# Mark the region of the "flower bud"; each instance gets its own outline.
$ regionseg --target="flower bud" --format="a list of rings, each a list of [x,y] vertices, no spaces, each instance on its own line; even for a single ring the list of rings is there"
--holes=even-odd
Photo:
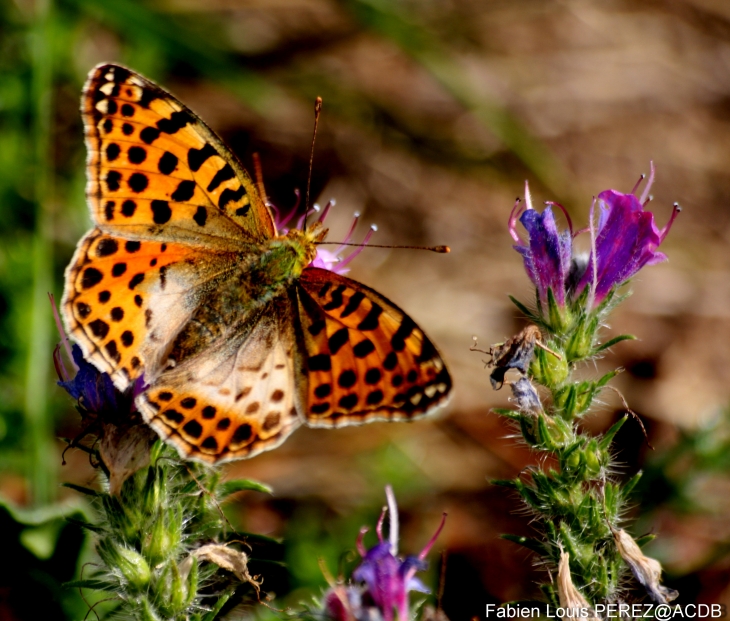
[[[133,590],[140,591],[144,590],[150,582],[151,576],[151,571],[149,565],[141,554],[130,548],[123,545],[118,545],[113,543],[108,540],[102,540],[99,544],[97,550],[100,556],[107,566],[117,568]]]
[[[590,446],[583,451],[584,458],[588,472],[594,475],[600,472],[601,468],[601,464],[599,456],[600,454],[593,441]]]
[[[535,353],[532,364],[530,368],[531,373],[537,382],[549,388],[553,388],[559,386],[568,378],[569,372],[569,366],[565,357],[558,358],[552,355],[539,348]]]

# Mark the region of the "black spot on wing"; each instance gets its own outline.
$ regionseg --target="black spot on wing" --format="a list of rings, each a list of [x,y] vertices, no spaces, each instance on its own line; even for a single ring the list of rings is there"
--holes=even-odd
[[[405,339],[409,337],[416,328],[416,324],[407,316],[404,316],[402,321],[397,330],[391,338],[391,345],[395,351],[402,351],[405,347]]]
[[[217,151],[208,142],[200,149],[191,148],[188,152],[187,156],[189,168],[194,172],[197,172],[206,160],[211,157],[217,155]]]
[[[357,376],[353,370],[348,369],[339,374],[338,383],[341,387],[345,388],[349,388],[353,386],[357,381]]]
[[[84,271],[82,276],[81,285],[83,289],[88,289],[93,287],[99,283],[103,280],[103,275],[98,269],[91,267],[87,267]]]
[[[327,311],[333,310],[338,308],[342,306],[344,302],[343,297],[343,293],[345,289],[345,285],[340,285],[331,292],[331,301],[321,307]]]
[[[345,308],[340,316],[342,318],[347,317],[358,309],[361,303],[365,299],[365,295],[361,292],[358,291],[351,296]]]
[[[123,202],[121,212],[125,217],[131,217],[135,213],[137,205],[133,200],[128,199]]]
[[[100,339],[104,339],[107,335],[109,331],[109,325],[104,321],[100,319],[96,319],[88,324],[89,327],[93,335]]]
[[[370,339],[365,339],[358,343],[353,347],[353,351],[356,357],[360,358],[364,358],[371,353],[375,351],[375,347],[373,343]]]
[[[224,190],[221,193],[219,197],[218,206],[222,211],[229,202],[237,202],[243,198],[247,194],[243,186],[239,186],[239,188],[235,191],[228,188]]]
[[[171,196],[172,200],[178,202],[185,202],[189,200],[193,197],[195,188],[196,185],[194,181],[188,180],[182,180],[178,185],[178,186]]]
[[[308,367],[310,371],[331,371],[331,357],[327,354],[317,354],[319,355],[311,356],[308,360]]]
[[[201,227],[205,226],[207,219],[208,213],[205,207],[199,206],[196,211],[193,217],[194,221]]]
[[[160,134],[160,130],[156,128],[150,127],[146,127],[141,130],[140,135],[140,139],[147,144],[152,144],[158,138]]]
[[[139,172],[134,172],[128,180],[128,184],[130,188],[133,192],[139,193],[143,191],[147,188],[149,181],[146,175]]]
[[[128,149],[127,155],[130,162],[134,164],[141,164],[147,158],[147,153],[145,149],[141,147],[137,146],[133,146]]]
[[[121,150],[118,144],[114,143],[110,143],[106,148],[106,157],[108,162],[111,162],[115,160],[119,157]]]
[[[339,351],[344,344],[348,342],[348,330],[345,326],[331,335],[328,340],[329,349],[331,354],[334,355]]]
[[[153,221],[157,224],[164,224],[168,222],[172,215],[172,211],[167,201],[159,200],[151,200],[151,207],[153,214]]]
[[[107,173],[106,178],[106,183],[109,191],[115,191],[119,190],[122,176],[119,171],[112,170]]]
[[[373,302],[370,310],[364,319],[360,323],[357,327],[360,331],[376,330],[379,326],[379,318],[383,311],[382,307]]]
[[[178,158],[172,152],[166,151],[161,157],[158,163],[158,169],[162,174],[169,175],[173,172],[177,166],[178,162]]]
[[[202,434],[203,428],[195,419],[189,421],[183,426],[182,430],[189,436],[198,439]]]
[[[215,190],[224,182],[235,177],[235,174],[231,166],[227,162],[222,168],[218,170],[206,188],[209,193]]]
[[[118,242],[111,238],[102,238],[98,244],[96,248],[96,255],[99,257],[104,257],[109,256],[115,254],[118,250]]]
[[[195,122],[188,112],[184,111],[177,111],[172,113],[169,119],[164,118],[157,121],[156,125],[159,131],[169,134],[174,134],[188,124],[192,124]]]

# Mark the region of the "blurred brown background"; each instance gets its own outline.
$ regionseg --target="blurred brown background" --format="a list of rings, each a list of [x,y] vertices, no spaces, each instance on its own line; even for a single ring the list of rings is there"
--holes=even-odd
[[[621,366],[626,370],[615,384],[645,424],[656,451],[648,451],[638,424],[629,421],[617,438],[617,453],[627,463],[619,478],[644,467],[667,487],[691,466],[698,472],[681,492],[693,502],[682,504],[658,483],[637,499],[638,535],[651,530],[660,536],[647,550],[661,559],[683,602],[730,602],[730,484],[724,464],[671,461],[677,443],[713,423],[712,442],[728,441],[723,415],[730,388],[730,3],[722,0],[498,1],[171,0],[156,2],[91,3],[78,0],[58,3],[53,9],[66,37],[68,63],[59,68],[53,91],[52,165],[59,179],[44,216],[54,247],[54,292],[61,295],[60,271],[89,222],[82,195],[83,149],[77,102],[84,75],[96,62],[117,61],[141,71],[178,96],[222,136],[250,170],[252,152],[259,152],[270,199],[282,209],[294,204],[293,190],[306,185],[314,97],[324,98],[312,180],[313,194],[321,204],[334,197],[330,239],[342,239],[356,210],[363,215],[356,239],[376,222],[375,244],[449,244],[450,255],[404,250],[364,250],[349,275],[377,289],[409,312],[437,344],[451,367],[455,388],[452,403],[441,415],[412,424],[379,424],[334,431],[301,429],[278,450],[229,467],[231,474],[259,479],[275,489],[274,498],[251,494],[241,500],[240,518],[245,529],[289,540],[286,563],[297,566],[290,587],[304,589],[330,534],[351,547],[364,515],[374,517],[383,501],[383,484],[393,482],[403,510],[403,552],[418,552],[446,510],[450,517],[436,548],[448,550],[443,603],[452,620],[483,614],[484,604],[538,596],[533,584],[539,575],[528,554],[497,535],[532,532],[515,499],[488,479],[514,477],[531,459],[490,408],[507,404],[507,392],[492,393],[481,355],[468,350],[475,335],[483,347],[514,334],[523,325],[507,294],[531,303],[533,294],[506,227],[509,210],[529,179],[534,201],[555,200],[567,206],[578,229],[585,225],[592,196],[609,187],[628,193],[653,159],[657,172],[650,208],[663,227],[676,200],[684,209],[662,249],[670,262],[645,269],[633,282],[634,293],[613,317],[606,334],[634,333],[640,340],[619,344],[597,367]],[[607,391],[585,425],[599,433],[624,413],[619,396]],[[85,484],[95,479],[84,454],[69,454],[57,477]],[[55,434],[71,436],[78,422],[67,402],[53,393]],[[21,502],[28,497],[21,468],[8,467],[0,491]],[[38,7],[20,0],[5,7],[15,33]]]

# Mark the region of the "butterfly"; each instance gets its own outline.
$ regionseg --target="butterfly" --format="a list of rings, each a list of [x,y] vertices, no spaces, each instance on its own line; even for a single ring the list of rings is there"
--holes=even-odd
[[[86,195],[95,227],[82,238],[67,270],[62,308],[66,326],[92,364],[110,375],[118,390],[128,390],[141,376],[147,388],[134,401],[146,422],[184,457],[210,464],[248,457],[279,446],[302,422],[311,427],[336,427],[378,420],[411,420],[445,404],[453,382],[435,346],[409,316],[377,291],[332,271],[311,266],[326,232],[320,222],[280,234],[267,204],[240,162],[205,123],[169,93],[132,70],[108,63],[92,69],[82,93],[82,110],[88,154]]]

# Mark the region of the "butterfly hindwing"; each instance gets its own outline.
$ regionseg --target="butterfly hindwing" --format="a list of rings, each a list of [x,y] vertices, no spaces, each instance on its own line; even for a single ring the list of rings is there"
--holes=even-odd
[[[278,446],[302,423],[297,411],[302,398],[298,392],[301,387],[295,382],[296,346],[293,330],[292,305],[285,295],[256,312],[241,327],[236,326],[200,354],[163,373],[155,383],[137,399],[137,405],[146,420],[161,436],[174,445],[183,456],[200,461],[215,463],[249,457]]]
[[[236,158],[198,117],[170,94],[135,72],[116,65],[100,65],[92,71],[84,88],[82,107],[88,153],[88,175],[87,196],[94,220],[105,231],[127,237],[165,241],[176,241],[229,250],[240,248],[242,243],[257,243],[273,237],[276,233],[272,217],[250,178]]]
[[[409,420],[428,413],[445,402],[451,388],[451,379],[435,346],[409,316],[384,297],[360,283],[326,270],[306,268],[299,282],[299,312],[302,336],[306,353],[307,393],[305,415],[309,426],[330,427],[367,422],[371,420]]]

